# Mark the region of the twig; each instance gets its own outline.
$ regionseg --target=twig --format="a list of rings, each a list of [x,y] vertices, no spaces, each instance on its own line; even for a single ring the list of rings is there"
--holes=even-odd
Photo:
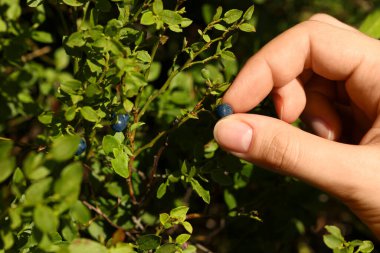
[[[196,243],[195,246],[199,249],[206,253],[214,253],[214,252],[210,250],[201,244],[200,243]]]
[[[51,52],[51,48],[50,46],[46,46],[42,48],[39,48],[30,53],[25,55],[21,57],[22,62],[26,63],[27,62],[32,60],[36,58],[38,58]]]
[[[126,235],[132,239],[132,240],[136,240],[136,239],[130,232],[126,231],[125,230],[125,229],[114,223],[107,215],[103,213],[101,209],[92,205],[86,201],[84,199],[82,202],[85,206],[91,210],[95,211],[96,213],[102,217],[113,227],[117,229],[120,229],[124,231]]]
[[[129,175],[127,179],[127,182],[130,195],[132,202],[134,205],[138,204],[138,203],[135,196],[133,186],[132,178],[133,164],[135,157],[133,157],[135,156],[131,157],[128,163],[129,171]]]

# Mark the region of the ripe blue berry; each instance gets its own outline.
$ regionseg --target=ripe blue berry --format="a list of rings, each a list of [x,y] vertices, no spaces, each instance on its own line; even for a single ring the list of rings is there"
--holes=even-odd
[[[223,104],[218,105],[215,110],[218,117],[221,118],[225,117],[229,115],[233,114],[233,110],[231,106],[228,104],[223,103]]]
[[[86,150],[87,146],[87,145],[84,139],[83,138],[81,139],[76,152],[75,155],[78,156],[80,155]]]
[[[116,132],[122,132],[126,127],[128,123],[129,117],[129,115],[127,114],[118,114],[116,117],[116,122],[110,127]]]

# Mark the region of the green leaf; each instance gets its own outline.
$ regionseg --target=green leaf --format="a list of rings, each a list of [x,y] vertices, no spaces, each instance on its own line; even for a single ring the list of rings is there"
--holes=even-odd
[[[177,236],[175,242],[178,244],[183,244],[189,240],[191,236],[190,234],[179,234],[181,235]]]
[[[224,51],[222,51],[221,55],[222,59],[230,61],[235,61],[236,59],[236,57],[234,53],[230,51],[226,50]]]
[[[217,25],[213,26],[216,30],[222,31],[226,31],[228,29],[226,27],[220,24],[215,24]]]
[[[190,207],[184,206],[180,206],[176,208],[175,208],[170,211],[170,217],[175,219],[181,222],[185,221],[187,212],[188,212],[189,208]]]
[[[109,155],[108,154],[112,153],[114,148],[119,148],[120,146],[118,139],[111,135],[107,135],[103,137],[102,146],[105,153],[105,154]]]
[[[185,28],[191,25],[193,21],[191,19],[187,18],[182,18],[182,20],[180,26],[183,28]]]
[[[128,165],[129,159],[127,155],[125,153],[121,152],[115,157],[115,158],[111,160],[112,167],[117,174],[125,178],[128,178],[129,176],[129,169]]]
[[[108,253],[107,248],[101,244],[97,242],[87,239],[75,239],[69,246],[69,252],[72,253],[81,253],[85,252],[94,253]]]
[[[11,249],[15,242],[13,234],[14,233],[10,230],[0,230],[0,237],[3,243],[3,249],[1,250],[7,250]],[[1,251],[0,249],[0,252],[3,253],[5,253],[5,251]]]
[[[209,35],[205,34],[203,35],[202,36],[203,40],[206,42],[210,42],[211,41],[211,37],[210,39]]]
[[[207,3],[203,4],[202,4],[201,8],[203,19],[207,24],[212,22],[213,14],[214,10],[214,6],[210,4],[205,4]]]
[[[86,106],[82,108],[81,107],[80,112],[84,118],[85,119],[88,121],[93,122],[97,122],[99,119],[97,112],[92,108],[90,106]]]
[[[169,214],[165,213],[161,213],[159,216],[160,223],[163,225],[165,225],[170,219],[170,218]]]
[[[150,11],[148,11],[143,13],[141,19],[140,18],[140,23],[143,25],[151,25],[155,24],[155,19],[153,13]]]
[[[149,63],[153,60],[152,59],[148,52],[144,50],[140,50],[142,51],[138,51],[136,56],[137,58],[138,59],[145,63]]]
[[[82,47],[86,42],[83,37],[83,34],[80,32],[74,32],[66,39],[65,44],[67,47],[71,48],[78,47]]]
[[[183,224],[182,225],[185,229],[185,230],[191,234],[193,232],[193,228],[191,224],[189,222],[185,221],[181,223]]]
[[[123,107],[125,110],[125,111],[129,113],[130,112],[131,112],[134,106],[134,103],[128,99],[125,99],[123,103]]]
[[[52,178],[46,178],[33,183],[25,192],[25,204],[26,206],[31,205],[35,205],[41,203],[44,199],[44,195],[50,190],[50,186],[52,182]]]
[[[177,12],[169,10],[163,10],[159,15],[162,19],[163,22],[169,25],[177,25],[181,24],[182,20],[182,17]]]
[[[64,115],[66,120],[69,122],[73,120],[74,120],[74,119],[76,115],[76,109],[73,105],[72,107],[69,107],[66,111]]]
[[[9,214],[11,221],[11,229],[13,229],[13,230],[19,227],[22,223],[21,214],[23,210],[21,209],[23,208],[9,208]]]
[[[42,31],[33,31],[31,35],[32,39],[38,42],[45,43],[52,43],[54,41],[52,35],[50,33]]]
[[[167,243],[161,246],[157,249],[156,253],[175,253],[177,252],[177,248],[175,244],[171,243]]]
[[[329,247],[331,249],[338,249],[342,247],[343,247],[343,241],[333,235],[329,234],[323,236],[323,240],[327,247]]]
[[[82,87],[82,82],[79,81],[74,79],[69,79],[71,80],[66,80],[61,83],[60,88],[65,92],[68,94],[72,95],[76,95],[78,92]]]
[[[226,188],[224,191],[224,200],[227,205],[227,206],[229,210],[233,209],[237,207],[237,203],[235,198]]]
[[[66,196],[71,195],[77,196],[80,190],[83,174],[83,168],[80,162],[76,162],[66,166],[62,171],[59,178],[55,183],[54,188],[55,193],[62,197]]]
[[[209,191],[205,190],[200,184],[198,181],[193,178],[192,178],[190,182],[193,188],[198,195],[208,204],[210,203],[210,195]]]
[[[197,247],[196,247],[193,245],[188,245],[187,248],[182,251],[182,253],[196,253],[197,251]]]
[[[254,5],[253,5],[249,7],[245,12],[243,16],[243,19],[247,21],[251,20],[254,12]]]
[[[162,10],[163,12],[163,4],[162,0],[155,0],[153,3],[153,11],[155,14],[159,14]]]
[[[1,139],[0,144],[0,166],[1,170],[0,175],[0,183],[6,180],[13,172],[15,168],[15,157],[10,156],[10,153],[13,147],[13,142],[11,141],[2,141]]]
[[[79,143],[80,141],[80,137],[78,136],[71,136],[65,135],[58,138],[53,141],[52,148],[50,152],[54,160],[59,161],[65,161],[73,157],[78,148]]]
[[[336,226],[326,225],[324,228],[332,235],[339,239],[339,240],[344,241],[344,238],[342,234],[341,235],[341,230],[337,227]]]
[[[165,182],[163,183],[161,183],[157,191],[156,196],[159,200],[160,199],[166,194],[167,187],[167,183]]]
[[[243,11],[236,9],[232,9],[228,11],[224,14],[223,20],[228,24],[231,24],[239,20],[243,14]]]
[[[144,235],[137,238],[137,244],[139,249],[144,251],[156,249],[160,244],[161,242],[161,237],[158,236],[153,234],[147,234],[149,235]]]
[[[38,116],[38,120],[43,124],[47,125],[52,123],[53,117],[53,113],[49,112],[44,112]]]
[[[136,252],[133,247],[129,244],[122,243],[118,243],[115,247],[108,249],[108,253],[136,253]]]
[[[30,7],[36,7],[40,5],[44,0],[27,0],[27,5]]]
[[[80,0],[63,0],[64,3],[71,6],[75,7],[82,6],[84,3],[84,1]]]
[[[216,12],[213,17],[213,21],[215,21],[219,19],[220,19],[221,15],[222,15],[223,9],[220,5],[216,10]]]
[[[74,205],[70,208],[70,214],[73,220],[79,222],[80,224],[84,224],[88,223],[91,219],[91,214],[89,210],[81,201],[77,200]]]
[[[54,61],[55,65],[58,70],[62,70],[68,67],[70,63],[70,58],[64,49],[64,48],[61,47],[56,50],[54,54]]]
[[[254,26],[255,25],[253,25],[249,23],[244,23],[239,25],[239,29],[244,32],[255,32],[256,30]]]
[[[37,205],[35,209],[34,210],[33,217],[35,225],[43,232],[46,233],[51,233],[57,230],[57,229],[59,225],[59,221],[58,217],[54,214],[53,210],[49,207],[44,205]]]
[[[374,250],[374,246],[372,242],[367,240],[365,240],[365,242],[364,240],[360,246],[359,246],[358,250],[361,252],[365,253],[369,253],[373,251]]]
[[[370,13],[365,19],[362,23],[359,28],[360,31],[368,35],[369,36],[376,38],[380,38],[380,9],[376,9],[376,10]]]

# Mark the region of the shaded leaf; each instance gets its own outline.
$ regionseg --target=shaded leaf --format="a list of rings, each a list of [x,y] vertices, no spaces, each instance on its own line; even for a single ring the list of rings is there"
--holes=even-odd
[[[165,244],[161,246],[157,249],[156,253],[173,253],[177,252],[177,248],[175,244],[171,243],[166,243],[168,244]]]
[[[161,241],[161,237],[157,236],[153,234],[147,234],[149,235],[144,235],[137,238],[137,244],[139,249],[142,250],[150,250],[155,249],[160,245]]]
[[[83,168],[80,162],[76,162],[66,166],[62,171],[59,178],[55,183],[54,188],[55,193],[59,194],[61,196],[65,196],[73,194],[77,195],[79,193],[83,175]]]
[[[52,148],[50,152],[54,160],[59,161],[65,161],[73,157],[77,150],[80,141],[80,137],[75,135],[73,136],[66,135],[59,137],[53,141]]]
[[[119,148],[120,144],[118,139],[111,135],[107,135],[103,137],[102,144],[103,149],[105,153],[105,154],[109,155],[108,154],[112,153],[114,148]]]
[[[42,232],[47,233],[51,233],[57,230],[57,229],[59,225],[59,221],[58,217],[54,214],[53,210],[49,207],[44,205],[38,205],[34,210],[33,218],[35,224]]]
[[[87,239],[77,239],[72,242],[71,243],[69,247],[69,252],[72,253],[81,253],[85,252],[98,253],[107,253],[107,248],[101,244],[97,242]]]
[[[27,5],[30,7],[36,7],[40,5],[44,0],[27,0]]]

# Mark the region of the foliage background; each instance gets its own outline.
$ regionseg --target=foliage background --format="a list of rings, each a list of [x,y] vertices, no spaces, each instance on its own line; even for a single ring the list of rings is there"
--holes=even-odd
[[[185,36],[190,41],[199,40],[197,30],[202,29],[209,23],[217,7],[246,10],[254,3],[255,9],[252,21],[256,28],[256,33],[238,33],[230,50],[236,55],[236,61],[216,60],[190,68],[175,80],[171,88],[160,94],[147,110],[142,120],[146,125],[133,124],[139,132],[136,136],[136,147],[141,147],[163,131],[169,133],[143,151],[135,165],[139,169],[131,174],[116,171],[110,164],[116,153],[105,151],[103,138],[114,134],[109,128],[113,114],[131,109],[131,104],[112,100],[119,88],[111,75],[103,76],[106,66],[81,62],[80,58],[97,59],[99,55],[87,53],[78,55],[62,38],[75,32],[76,20],[82,14],[75,8],[58,6],[56,1],[46,1],[36,9],[28,7],[25,1],[0,0],[0,191],[0,248],[4,248],[3,252],[81,252],[79,247],[69,246],[77,238],[87,238],[107,246],[112,252],[137,250],[144,252],[137,238],[147,234],[154,234],[161,229],[159,214],[166,213],[178,206],[190,206],[186,219],[194,227],[190,240],[180,246],[193,253],[195,248],[199,252],[331,252],[323,243],[324,225],[333,224],[341,228],[348,239],[374,239],[367,229],[342,205],[333,198],[292,178],[277,175],[240,161],[224,153],[212,141],[212,128],[216,121],[212,111],[223,91],[216,88],[214,94],[208,94],[204,80],[210,77],[214,84],[224,82],[229,83],[248,57],[280,32],[318,12],[324,12],[357,27],[368,14],[380,7],[380,1],[342,0],[220,1],[183,0],[187,16],[194,22],[181,33],[168,32],[169,41],[159,48],[155,57],[156,65],[149,70],[156,74],[145,88],[147,95],[142,95],[141,100],[147,101],[149,93],[159,89],[168,77],[168,72]],[[100,91],[88,88],[84,102],[76,92],[77,83],[63,82],[74,77],[84,82],[94,76],[95,83],[108,82],[107,96],[99,98]],[[118,140],[125,138],[122,146],[115,144],[123,152],[130,152],[133,121],[123,136],[115,135]],[[175,226],[159,233],[163,243],[187,230],[180,226]],[[85,137],[89,147],[85,155],[71,158],[79,141],[75,136]],[[142,204],[134,204],[129,186],[120,174],[133,181],[137,200],[143,200]],[[270,101],[266,101],[254,112],[273,115]],[[104,11],[97,21],[104,25],[116,15],[111,11]],[[146,39],[142,48],[151,55],[156,37]],[[146,85],[146,76],[134,76],[132,81],[137,88]],[[170,174],[172,179],[163,197],[158,199],[155,192],[161,192]],[[139,35],[131,35],[123,42],[132,48]],[[56,138],[64,134],[75,134],[63,144]],[[136,103],[137,89],[124,99],[142,106]],[[153,167],[157,169],[154,182],[148,179]],[[93,69],[80,72],[80,64],[86,64]],[[105,1],[92,1],[100,11]],[[174,8],[176,1],[164,1],[165,5]],[[142,70],[152,63],[146,62],[138,63]],[[207,52],[199,57],[206,59],[215,52]],[[136,59],[147,59],[146,53],[140,53]],[[137,20],[135,29],[145,29]],[[201,111],[197,111],[197,101],[202,101]],[[64,157],[63,145],[71,155]],[[99,110],[95,114],[85,106]],[[190,119],[193,111],[199,119]],[[149,28],[151,33],[156,35],[154,28]],[[197,187],[192,178],[203,187]]]

